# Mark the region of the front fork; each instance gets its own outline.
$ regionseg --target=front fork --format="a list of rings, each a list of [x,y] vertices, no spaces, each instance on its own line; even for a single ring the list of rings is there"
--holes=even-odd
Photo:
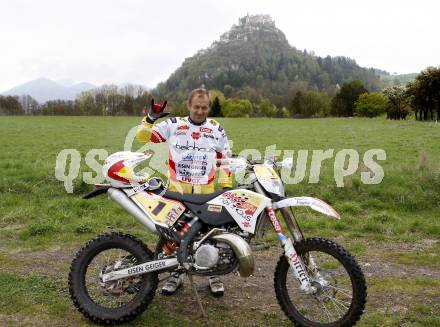
[[[294,275],[300,283],[300,289],[308,294],[314,293],[317,291],[316,287],[312,285],[310,276],[300,257],[298,256],[291,239],[292,238],[286,237],[285,233],[282,228],[273,208],[268,206],[266,209],[266,213],[270,221],[276,232],[278,240],[279,240],[284,250],[285,255],[293,271]],[[302,240],[303,236],[295,220],[285,219],[289,229],[296,241]],[[319,273],[313,258],[309,255],[307,259],[309,266],[314,274]],[[289,222],[293,224],[289,227]],[[286,218],[283,211],[283,216]]]

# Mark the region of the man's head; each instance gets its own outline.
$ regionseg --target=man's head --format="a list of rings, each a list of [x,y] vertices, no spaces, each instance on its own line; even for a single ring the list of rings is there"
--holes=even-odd
[[[207,118],[211,105],[211,101],[209,96],[209,92],[206,89],[200,88],[192,91],[191,92],[188,99],[188,107],[191,120],[197,123],[201,123]]]

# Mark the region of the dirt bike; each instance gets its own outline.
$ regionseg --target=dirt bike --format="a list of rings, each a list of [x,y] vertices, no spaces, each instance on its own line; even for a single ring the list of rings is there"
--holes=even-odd
[[[265,222],[273,227],[283,252],[274,271],[274,286],[277,299],[286,316],[297,326],[353,326],[360,319],[366,303],[367,289],[363,272],[353,256],[345,249],[333,241],[321,238],[305,238],[299,226],[292,207],[305,207],[339,220],[339,214],[329,205],[320,199],[309,197],[286,197],[283,183],[279,176],[280,169],[289,165],[287,159],[280,161],[271,159],[260,162],[246,160],[241,158],[231,158],[232,170],[242,172],[245,181],[236,188],[221,190],[211,194],[198,195],[169,192],[160,178],[151,178],[133,185],[117,186],[106,184],[100,184],[83,198],[89,199],[105,193],[153,233],[160,237],[154,253],[140,240],[130,235],[116,232],[102,234],[87,242],[79,251],[72,262],[69,277],[69,291],[75,307],[86,317],[94,322],[104,324],[117,324],[129,321],[144,312],[155,295],[159,280],[158,274],[167,271],[178,271],[187,274],[202,312],[204,311],[192,279],[193,275],[221,275],[236,272],[243,277],[252,276],[254,269],[254,257],[249,242],[252,236],[264,229]],[[137,153],[134,160],[138,162],[148,159],[148,155]],[[280,222],[279,217],[283,218],[287,233]],[[119,157],[124,158],[123,152]]]

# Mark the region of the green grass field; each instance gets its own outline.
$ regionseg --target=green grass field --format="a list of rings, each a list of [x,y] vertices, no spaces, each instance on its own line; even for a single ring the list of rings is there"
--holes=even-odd
[[[306,119],[238,119],[219,119],[233,142],[234,153],[252,147],[263,152],[266,146],[274,144],[281,150],[309,150],[308,168],[310,164],[312,150],[356,149],[362,157],[366,149],[385,149],[387,159],[378,163],[384,168],[384,179],[380,185],[364,185],[361,180],[362,164],[354,175],[344,179],[345,187],[337,188],[333,175],[334,158],[324,162],[319,183],[309,185],[307,176],[301,183],[287,186],[289,195],[307,195],[321,198],[333,205],[343,218],[338,222],[304,210],[299,212],[300,223],[307,236],[320,236],[334,239],[351,250],[365,267],[369,291],[367,309],[359,326],[440,326],[440,145],[440,124],[409,121],[386,121],[382,119]],[[126,133],[141,120],[134,117],[0,117],[0,139],[1,143],[0,178],[0,321],[6,321],[6,325],[78,326],[88,324],[74,309],[69,300],[66,282],[70,258],[81,244],[103,231],[116,230],[134,234],[153,246],[155,239],[143,231],[140,224],[104,196],[85,201],[80,196],[93,187],[82,182],[81,174],[92,170],[85,164],[85,155],[91,149],[104,149],[110,153],[123,150]],[[288,324],[275,302],[264,310],[249,310],[245,314],[230,302],[208,299],[210,318],[208,325],[226,325],[235,324],[251,326]],[[195,303],[176,302],[158,295],[150,309],[133,322],[133,326],[177,326],[202,322],[190,318]],[[74,182],[74,194],[67,194],[62,183],[55,178],[55,161],[58,153],[64,148],[77,149],[82,156],[80,174]],[[258,299],[249,300],[240,292],[235,300],[243,307],[255,306]],[[275,238],[269,234],[266,241],[276,246]],[[266,277],[268,290],[272,284],[272,274]],[[276,247],[270,251],[280,253]]]

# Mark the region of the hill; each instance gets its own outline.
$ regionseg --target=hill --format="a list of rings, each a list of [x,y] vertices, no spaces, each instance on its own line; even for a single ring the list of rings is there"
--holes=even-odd
[[[164,82],[159,84],[154,91],[161,96],[180,99],[185,98],[189,91],[203,84],[210,89],[214,88],[223,91],[227,97],[236,95],[255,100],[261,95],[269,98],[275,103],[285,103],[292,92],[303,89],[316,89],[333,95],[341,84],[356,79],[361,80],[369,91],[380,89],[381,83],[379,76],[388,73],[374,68],[367,69],[360,67],[354,60],[346,57],[318,57],[311,51],[299,50],[290,45],[283,32],[277,28],[271,17],[266,15],[247,16],[239,19],[238,24],[233,26],[208,48],[198,51],[194,56],[185,59],[182,65]]]
[[[49,100],[74,100],[79,93],[95,88],[96,86],[89,83],[67,84],[56,82],[46,78],[39,78],[17,86],[3,93],[3,95],[29,95],[40,103],[43,103]]]

